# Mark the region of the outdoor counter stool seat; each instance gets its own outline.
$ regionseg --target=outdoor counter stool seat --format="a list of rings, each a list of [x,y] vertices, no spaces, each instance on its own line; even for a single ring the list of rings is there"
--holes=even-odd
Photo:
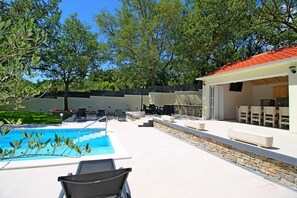
[[[287,107],[279,107],[279,128],[282,128],[282,125],[285,125],[289,126],[289,108]]]
[[[131,194],[129,186],[126,180],[131,168],[125,169],[115,169],[114,159],[104,159],[102,160],[94,160],[80,161],[77,170],[76,175],[74,175],[59,177],[58,179],[61,183],[64,191],[67,197],[104,197],[112,197],[131,198]],[[105,193],[107,192],[107,189],[110,194],[113,189],[114,193],[107,196]]]
[[[249,106],[239,106],[239,121],[240,123],[242,119],[243,120],[247,123],[249,122]]]
[[[272,127],[275,127],[276,117],[276,107],[269,107],[271,106],[267,107],[268,106],[264,107],[263,123],[263,124],[265,127],[267,122],[268,123],[272,124]]]
[[[257,122],[260,126],[261,124],[262,114],[262,110],[261,106],[251,106],[251,124],[253,124],[253,122]]]

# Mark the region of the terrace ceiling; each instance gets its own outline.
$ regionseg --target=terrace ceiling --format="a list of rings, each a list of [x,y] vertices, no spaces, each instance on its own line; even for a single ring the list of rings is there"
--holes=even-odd
[[[288,83],[288,76],[280,76],[276,77],[268,78],[253,80],[249,81],[252,85],[266,85],[270,84],[283,83]]]

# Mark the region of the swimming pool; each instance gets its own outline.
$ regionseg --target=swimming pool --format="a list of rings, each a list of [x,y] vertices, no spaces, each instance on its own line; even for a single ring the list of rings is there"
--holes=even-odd
[[[10,142],[13,142],[13,140],[19,140],[23,137],[22,132],[31,133],[42,133],[43,135],[42,140],[46,141],[51,138],[53,140],[56,133],[60,137],[64,136],[74,140],[74,144],[84,147],[89,144],[91,148],[91,152],[85,155],[87,156],[107,154],[111,154],[115,152],[109,136],[105,134],[105,129],[101,128],[41,128],[15,128],[7,135],[0,138],[0,148],[5,148],[10,149]],[[17,160],[26,160],[43,159],[62,158],[62,156],[42,156],[38,155],[38,156],[16,159]],[[18,154],[25,151],[28,148],[26,147],[27,143],[23,141],[23,147],[17,150]],[[53,148],[49,145],[38,153],[43,154],[47,153],[47,150]],[[67,154],[67,156],[72,157],[76,157],[77,153],[73,151]],[[66,149],[59,149],[61,150],[56,152],[64,152]]]

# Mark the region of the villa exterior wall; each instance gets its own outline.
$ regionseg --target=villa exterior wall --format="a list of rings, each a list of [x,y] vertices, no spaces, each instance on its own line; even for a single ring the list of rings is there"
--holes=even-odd
[[[240,105],[252,105],[252,85],[251,87],[250,83],[244,82],[243,85],[242,91],[240,92],[229,91],[229,84],[222,85],[224,89],[224,110],[225,108],[224,115],[224,120],[235,120],[236,118],[236,107]]]
[[[124,98],[125,103],[126,107],[125,109],[129,111],[137,111],[141,110],[141,96],[137,95],[125,95]],[[142,104],[148,105],[149,103],[149,96],[147,95],[142,95],[143,99]]]
[[[155,104],[156,106],[173,105],[201,105],[202,103],[202,99],[201,101],[202,95],[202,90],[200,91],[178,91],[174,93],[167,93],[155,92],[151,92],[150,91],[149,96],[144,97],[143,105],[144,104],[148,105],[151,104]],[[140,99],[138,97],[135,102],[139,104]],[[126,94],[125,97],[127,97]]]
[[[187,91],[181,91],[175,92],[176,99],[174,105],[194,105],[198,106],[202,105],[202,90],[200,91],[191,91],[185,92]]]
[[[260,105],[260,99],[268,99],[273,98],[273,87],[276,86],[280,85],[284,85],[284,83],[279,83],[275,84],[261,85],[254,86],[253,89],[253,105],[258,106],[256,105]]]
[[[153,92],[148,95],[124,95],[124,97],[91,96],[89,98],[69,97],[68,100],[69,106],[69,110],[76,110],[82,107],[87,108],[88,112],[96,112],[100,109],[105,110],[106,113],[111,112],[115,112],[115,109],[123,109],[129,111],[137,111],[141,110],[141,103],[146,105],[153,104],[159,106],[180,104],[178,105],[187,105],[191,104],[196,106],[201,105],[201,99],[202,91],[188,91],[180,92],[180,91],[176,93],[163,93]],[[64,110],[64,97],[59,97],[57,98],[34,98],[30,100],[25,100],[22,104],[26,107],[19,110],[28,111],[32,111],[47,112],[54,109]],[[9,110],[14,109],[12,105],[0,106],[0,110]]]
[[[68,100],[70,110],[76,110],[81,107],[87,108],[87,111],[91,112],[93,111],[97,112],[98,109],[103,109],[107,112],[114,112],[118,108],[127,110],[132,111],[140,110],[140,104],[141,96],[137,95],[125,95],[125,97],[114,97],[96,96],[92,96],[89,98],[79,98],[69,97]],[[64,97],[58,97],[57,99],[41,98],[36,98],[29,100],[24,101],[23,104],[26,107],[18,110],[28,111],[32,111],[47,112],[54,109],[60,109],[60,110],[64,109]],[[2,110],[10,110],[14,107],[11,105],[4,106],[0,106]],[[148,96],[143,94],[143,104],[148,104]]]
[[[150,92],[149,95],[149,104],[155,104],[157,106],[171,105],[175,104],[176,96],[174,93],[166,93],[154,92]]]

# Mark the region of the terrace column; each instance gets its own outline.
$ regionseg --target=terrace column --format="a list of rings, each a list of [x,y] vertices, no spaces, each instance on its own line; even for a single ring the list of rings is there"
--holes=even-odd
[[[203,84],[202,99],[202,119],[210,119],[210,86],[206,84],[204,86]]]
[[[297,73],[295,73],[289,72],[289,77],[288,81],[289,87],[289,116],[290,114],[289,121],[290,125],[289,128],[290,132],[292,132],[297,133],[297,121],[296,123],[297,117],[297,80]]]

